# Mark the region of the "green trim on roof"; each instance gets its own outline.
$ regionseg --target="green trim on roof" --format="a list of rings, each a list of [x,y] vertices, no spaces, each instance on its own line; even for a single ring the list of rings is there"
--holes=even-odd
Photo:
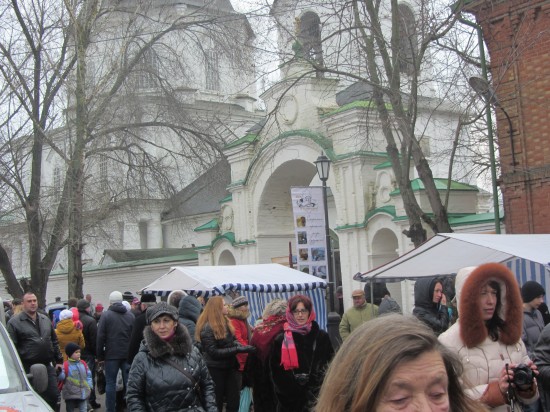
[[[236,147],[241,145],[253,143],[259,139],[259,135],[254,133],[247,133],[246,135],[234,141],[227,144],[223,149],[228,149]]]
[[[232,201],[232,194],[227,195],[226,197],[219,201],[220,204],[226,203]]]
[[[457,217],[449,217],[449,222],[451,226],[463,226],[472,224],[476,224],[489,223],[494,222],[494,213],[490,212],[492,213],[473,214]],[[504,220],[503,216],[499,216],[502,222]]]
[[[372,101],[364,100],[358,100],[347,104],[320,116],[323,118],[329,117],[340,113],[355,109],[365,109],[376,108],[376,103]],[[389,103],[384,104],[387,110],[393,110],[393,106]]]
[[[209,245],[200,246],[195,248],[197,250],[211,250],[218,241],[225,240],[229,241],[233,246],[242,246],[247,245],[256,244],[256,240],[247,240],[236,242],[235,239],[235,234],[232,232],[226,232],[226,233],[216,236]]]
[[[113,263],[105,265],[97,266],[84,265],[82,269],[83,273],[94,272],[103,270],[120,268],[140,266],[180,261],[189,261],[198,259],[198,254],[195,252],[159,258],[147,259],[123,262]],[[51,272],[49,276],[57,276],[66,275],[68,271],[57,270]]]
[[[218,219],[215,218],[204,224],[194,229],[195,232],[207,231],[212,230],[219,230],[219,224]]]
[[[388,161],[381,163],[373,167],[375,168],[372,169],[377,170],[389,168],[392,168],[391,160],[390,162],[388,159]]]
[[[468,191],[479,192],[479,190],[476,186],[463,183],[457,181],[451,180],[450,190],[455,191]],[[414,192],[425,190],[424,185],[420,178],[418,178],[411,181],[411,187]],[[437,190],[447,190],[447,185],[448,179],[438,178],[434,178],[435,185]],[[400,194],[400,189],[396,189],[390,193],[390,196],[395,196]]]
[[[390,215],[395,221],[396,213],[395,206],[391,205],[380,207],[372,210],[367,213],[363,222],[355,224],[349,224],[343,225],[336,227],[336,230],[343,230],[350,229],[363,228],[367,226],[370,219],[375,215],[379,213],[384,213]]]

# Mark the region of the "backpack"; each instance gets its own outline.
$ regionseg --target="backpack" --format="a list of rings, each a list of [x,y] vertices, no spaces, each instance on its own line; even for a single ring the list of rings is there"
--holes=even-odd
[[[68,361],[64,361],[63,365],[63,369],[65,376],[65,380],[68,376],[68,372],[69,374],[68,367]],[[57,386],[58,386],[58,390],[61,391],[63,388],[64,384],[64,380],[60,381],[58,381]],[[80,360],[80,362],[84,364],[86,373],[87,376],[88,371],[88,367],[87,363],[83,360]]]

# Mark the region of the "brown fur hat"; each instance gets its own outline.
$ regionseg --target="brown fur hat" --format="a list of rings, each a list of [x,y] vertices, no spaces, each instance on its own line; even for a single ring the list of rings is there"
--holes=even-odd
[[[500,298],[502,307],[498,315],[505,321],[505,325],[499,332],[499,340],[506,345],[512,345],[517,343],[521,337],[523,317],[522,300],[519,287],[513,274],[506,266],[496,263],[482,264],[476,268],[467,268],[466,272],[457,274],[457,294],[459,305],[459,313],[460,335],[466,346],[470,348],[480,344],[488,337],[488,332],[481,315],[481,309],[479,305],[480,288],[490,280],[497,281],[501,286]],[[458,285],[462,286],[459,292]]]

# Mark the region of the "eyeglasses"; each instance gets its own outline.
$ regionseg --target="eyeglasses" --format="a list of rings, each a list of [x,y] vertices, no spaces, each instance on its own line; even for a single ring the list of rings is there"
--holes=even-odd
[[[309,313],[309,311],[304,309],[302,310],[295,310],[291,312],[295,315],[298,314],[305,314]]]

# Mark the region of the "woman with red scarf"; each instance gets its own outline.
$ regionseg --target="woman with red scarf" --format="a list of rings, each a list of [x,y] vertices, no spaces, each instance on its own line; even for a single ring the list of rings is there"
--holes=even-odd
[[[286,323],[284,323],[284,331],[275,338],[269,358],[269,362],[275,394],[277,401],[277,412],[291,412],[309,411],[315,403],[325,372],[334,353],[328,334],[320,328],[315,319],[315,312],[310,298],[303,295],[296,295],[289,299],[286,311]]]

